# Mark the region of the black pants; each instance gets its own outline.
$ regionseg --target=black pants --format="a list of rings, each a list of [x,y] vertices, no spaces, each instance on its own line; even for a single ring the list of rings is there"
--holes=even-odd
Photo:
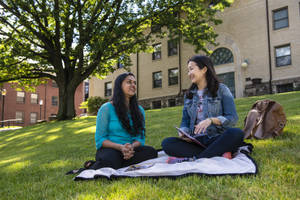
[[[194,143],[190,143],[183,140],[177,137],[173,137],[167,138],[162,141],[162,147],[165,152],[166,153],[171,156],[180,157],[191,157],[195,156],[197,158],[208,158],[216,156],[220,156],[226,152],[235,152],[239,146],[241,146],[243,142],[244,134],[242,130],[238,128],[230,128],[222,134],[218,136],[210,138],[206,136],[196,138],[208,147],[205,149],[198,145]]]
[[[133,157],[127,160],[123,159],[123,154],[119,151],[115,149],[109,148],[104,148],[102,147],[96,151],[96,162],[89,168],[92,169],[97,169],[105,167],[110,167],[116,169],[117,169],[139,163],[146,160],[156,158],[157,156],[157,152],[153,147],[147,146],[141,146],[134,148],[135,153]]]

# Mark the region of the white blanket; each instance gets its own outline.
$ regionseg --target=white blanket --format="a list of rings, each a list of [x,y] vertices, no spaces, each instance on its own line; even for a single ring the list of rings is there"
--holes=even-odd
[[[171,164],[166,163],[168,157],[162,150],[158,154],[158,158],[148,160],[138,164],[138,166],[144,166],[149,168],[131,170],[133,171],[128,171],[128,167],[122,168],[117,170],[110,168],[102,168],[97,170],[93,170],[89,169],[83,171],[73,179],[76,180],[88,180],[103,177],[109,178],[122,177],[175,177],[192,174],[207,175],[234,175],[257,174],[257,167],[254,161],[250,156],[240,152],[235,155],[233,159],[229,159],[222,157],[204,158],[198,159],[194,161]]]

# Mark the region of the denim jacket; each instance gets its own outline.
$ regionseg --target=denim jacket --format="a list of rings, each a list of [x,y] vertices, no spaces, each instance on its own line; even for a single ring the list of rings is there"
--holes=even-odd
[[[211,117],[215,117],[219,119],[222,125],[217,125],[213,124],[209,126],[204,134],[210,136],[208,137],[213,137],[223,133],[227,129],[234,126],[238,122],[238,117],[235,106],[233,97],[228,87],[220,82],[219,87],[217,95],[214,99],[210,94],[206,88],[203,95],[203,115],[205,119]],[[194,94],[192,99],[184,98],[184,105],[182,117],[182,121],[180,127],[183,130],[187,132],[192,135],[194,134],[194,129],[197,116],[197,107],[199,103],[199,97],[197,94],[197,89],[190,91]]]

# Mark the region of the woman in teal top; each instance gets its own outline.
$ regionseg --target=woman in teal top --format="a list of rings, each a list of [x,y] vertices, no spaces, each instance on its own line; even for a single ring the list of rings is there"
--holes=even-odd
[[[123,128],[121,122],[120,122],[113,104],[110,102],[106,102],[108,103],[103,104],[99,110],[98,112],[96,126],[95,140],[96,144],[96,148],[99,149],[101,148],[103,141],[108,140],[115,143],[122,144],[130,143],[130,144],[136,141],[140,142],[142,146],[143,145],[145,144],[145,139],[144,130],[141,135],[135,136],[136,135],[133,136],[129,133]],[[145,118],[144,110],[140,105],[139,107],[141,114],[142,112],[143,118]],[[130,121],[130,125],[132,125],[132,120],[130,114],[128,114],[128,116]]]
[[[96,124],[95,140],[97,152],[96,153],[96,162],[90,166],[85,167],[92,169],[97,169],[105,167],[111,167],[115,169],[124,167],[157,157],[157,152],[153,147],[145,146],[145,116],[143,108],[138,105],[136,95],[136,81],[134,75],[131,73],[123,73],[117,77],[114,83],[114,87],[112,101],[106,103],[102,105],[98,112]]]

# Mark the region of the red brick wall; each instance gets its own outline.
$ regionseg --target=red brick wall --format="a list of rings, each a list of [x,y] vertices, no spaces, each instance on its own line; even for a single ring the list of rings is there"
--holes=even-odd
[[[24,113],[24,123],[16,124],[17,125],[26,126],[31,125],[30,120],[30,113],[34,112],[37,113],[37,120],[40,120],[40,115],[42,120],[48,120],[52,114],[56,115],[58,111],[58,105],[53,107],[52,102],[52,96],[58,96],[58,88],[52,86],[52,80],[49,80],[48,83],[40,85],[36,89],[33,93],[38,94],[38,104],[31,104],[31,92],[25,92],[25,103],[18,103],[16,99],[17,99],[17,93],[16,89],[12,88],[10,83],[5,83],[2,87],[6,89],[6,92],[4,108],[4,120],[12,119],[16,119],[16,111],[20,111]],[[81,83],[76,90],[75,95],[75,107],[77,116],[83,113],[83,109],[79,109],[79,107],[84,98],[83,82]],[[0,93],[0,121],[3,121],[2,116],[2,112],[3,98]],[[38,105],[40,100],[43,100],[43,106]]]

